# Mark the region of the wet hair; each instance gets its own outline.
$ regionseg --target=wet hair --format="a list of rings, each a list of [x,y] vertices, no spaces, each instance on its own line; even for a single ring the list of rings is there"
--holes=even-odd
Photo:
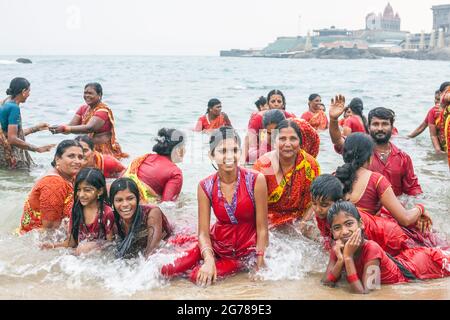
[[[56,157],[61,158],[62,156],[68,148],[73,147],[78,147],[82,150],[82,146],[77,141],[67,139],[69,140],[64,140],[59,143],[56,149],[53,161],[51,162],[51,166],[56,167]]]
[[[357,208],[352,202],[348,201],[337,201],[332,205],[328,211],[327,218],[328,225],[331,227],[334,219],[340,212],[343,212],[346,216],[350,216],[356,219],[359,224],[362,220]],[[413,280],[417,280],[416,276],[408,269],[398,260],[390,254],[386,252],[386,255],[395,263],[402,273],[407,279]],[[366,238],[364,231],[365,230],[361,230],[361,237]]]
[[[96,92],[98,95],[103,96],[103,89],[101,85],[100,84],[96,82],[91,82],[93,83],[89,83],[85,85],[84,89],[89,88],[87,87],[92,87]]]
[[[435,95],[437,95],[441,93],[441,91],[440,90],[436,90],[435,93]]]
[[[99,169],[95,168],[83,168],[78,174],[75,181],[74,188],[74,204],[72,210],[72,224],[71,235],[78,245],[78,240],[80,224],[84,223],[85,224],[83,211],[83,207],[78,198],[77,194],[79,186],[82,182],[86,182],[88,185],[92,186],[98,190],[103,190],[103,194],[99,195],[98,201],[99,207],[98,220],[99,228],[98,239],[102,239],[106,237],[105,227],[103,223],[104,204],[108,201],[107,196],[106,184],[104,175]]]
[[[310,191],[313,199],[327,199],[335,202],[343,198],[343,188],[342,184],[339,179],[334,176],[330,174],[322,174],[315,179],[312,183],[310,187]]]
[[[267,103],[267,99],[263,96],[261,96],[261,98],[260,96],[256,102],[255,100],[255,104],[258,110],[262,109],[261,108],[261,106],[265,105]]]
[[[302,145],[303,141],[303,139],[301,131],[296,122],[287,119],[282,121],[276,126],[277,131],[276,135],[273,135],[273,140],[279,134],[282,129],[289,128],[293,128],[296,133],[298,137],[300,142],[300,146]]]
[[[363,101],[359,98],[353,98],[348,106],[351,110],[352,110],[353,114],[360,116],[363,122],[366,133],[368,133],[369,132],[368,127],[368,123],[366,118],[363,114]]]
[[[444,92],[446,88],[450,86],[450,82],[445,82],[443,83],[442,83],[439,89],[439,90],[442,94]]]
[[[13,99],[17,96],[22,93],[23,90],[27,90],[30,86],[30,82],[26,79],[21,77],[17,77],[13,79],[12,79],[9,86],[5,93]]]
[[[77,136],[74,140],[78,142],[83,142],[87,144],[90,150],[94,150],[95,146],[95,145],[92,138],[91,138],[87,135],[79,135],[81,136]]]
[[[370,126],[372,120],[374,117],[385,120],[389,120],[392,126],[394,124],[395,120],[395,113],[393,110],[386,108],[382,107],[378,107],[371,110],[368,115],[368,122]]]
[[[271,97],[271,96],[276,95],[280,95],[282,97],[283,105],[283,110],[287,109],[286,108],[286,100],[284,95],[280,90],[274,89],[269,92],[267,96],[267,102],[269,102]]]
[[[227,139],[234,139],[240,148],[241,144],[241,140],[236,130],[229,126],[224,126],[212,132],[209,143],[211,156],[212,155],[214,155],[215,150],[218,145],[223,141]]]
[[[209,100],[207,105],[207,109],[206,113],[210,113],[208,112],[215,106],[222,103],[221,102],[219,99],[215,98]]]
[[[315,94],[311,94],[308,99],[309,101],[310,102],[311,102],[318,97],[322,97],[318,94],[314,93]]]
[[[273,110],[269,110],[263,114],[263,125],[265,129],[269,124],[274,124],[278,125],[281,122],[286,119],[285,115],[284,114],[281,110],[277,109],[271,109]]]
[[[345,163],[343,166],[338,167],[335,174],[338,179],[345,185],[343,190],[344,194],[348,193],[352,191],[352,186],[356,178],[356,171],[360,168],[369,160],[373,153],[374,143],[368,135],[358,132],[350,135],[346,138],[343,149],[343,159]]]
[[[352,202],[348,201],[341,201],[341,200],[336,202],[332,205],[328,211],[327,218],[327,222],[331,227],[335,216],[337,216],[341,211],[345,213],[346,215],[351,216],[359,222],[357,223],[361,222],[361,217],[356,207]]]
[[[130,250],[136,239],[139,228],[143,218],[141,207],[139,204],[140,199],[140,195],[138,187],[136,183],[132,179],[128,178],[119,178],[113,182],[110,188],[110,202],[113,206],[115,222],[117,228],[118,234],[122,241],[118,245],[117,251],[118,249],[117,257],[122,258],[128,254]],[[128,235],[125,236],[125,233],[120,222],[121,217],[114,206],[114,199],[118,191],[128,190],[135,195],[137,201],[137,205],[136,210],[133,215],[133,219]]]
[[[180,144],[184,144],[185,140],[185,136],[180,130],[174,129],[163,128],[158,131],[158,137],[154,140],[158,142],[153,146],[153,151],[160,155],[171,155],[174,148]]]

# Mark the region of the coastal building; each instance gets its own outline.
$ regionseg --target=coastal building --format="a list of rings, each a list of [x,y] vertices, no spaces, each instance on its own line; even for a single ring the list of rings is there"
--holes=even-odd
[[[379,13],[378,15],[374,13],[369,13],[366,17],[366,30],[389,31],[400,31],[401,20],[399,15],[397,12],[394,16],[394,11],[389,2],[384,10],[383,14]]]
[[[437,33],[439,29],[443,29],[445,35],[446,34],[450,34],[450,4],[446,4],[448,5],[437,5],[432,7],[431,9],[433,12],[433,28]]]

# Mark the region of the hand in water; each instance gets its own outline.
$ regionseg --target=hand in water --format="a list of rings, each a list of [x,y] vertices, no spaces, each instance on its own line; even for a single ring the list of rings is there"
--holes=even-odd
[[[197,285],[204,286],[208,286],[212,284],[216,281],[217,276],[217,272],[214,259],[211,261],[209,260],[204,263],[198,272],[196,281]]]
[[[329,115],[330,119],[332,119],[336,120],[344,113],[345,105],[345,98],[344,96],[339,94],[339,95],[334,96],[336,97],[331,99],[331,103],[329,107]]]

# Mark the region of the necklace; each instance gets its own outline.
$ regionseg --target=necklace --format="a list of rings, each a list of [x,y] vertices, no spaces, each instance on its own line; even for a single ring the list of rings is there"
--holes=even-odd
[[[380,157],[383,162],[386,162],[391,152],[391,148],[388,148],[390,149],[384,152],[378,151],[378,153]]]

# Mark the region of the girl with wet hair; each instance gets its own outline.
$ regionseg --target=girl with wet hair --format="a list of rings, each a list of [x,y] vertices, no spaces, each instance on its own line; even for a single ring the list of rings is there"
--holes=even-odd
[[[69,232],[68,239],[62,243],[56,244],[43,244],[44,248],[68,247],[77,248],[76,254],[86,253],[92,250],[101,248],[107,241],[112,241],[114,236],[114,215],[111,207],[106,204],[108,200],[106,186],[105,178],[99,169],[92,168],[85,168],[80,171],[77,176],[75,181],[74,190],[75,195],[69,227]]]
[[[202,116],[198,119],[197,123],[193,131],[208,131],[216,129],[225,126],[231,126],[231,123],[229,119],[227,114],[221,111],[222,109],[222,103],[218,99],[214,98],[208,101],[206,114]]]
[[[93,139],[95,146],[95,151],[104,154],[111,155],[120,160],[128,157],[128,154],[122,152],[121,147],[117,141],[115,131],[115,120],[111,109],[102,101],[103,95],[103,91],[102,86],[97,82],[86,84],[84,88],[84,99],[86,104],[79,107],[76,113],[68,125],[54,125],[49,128],[53,134],[67,134],[71,133],[78,134],[87,134]]]
[[[87,135],[81,135],[83,136],[78,136],[74,139],[79,142],[83,149],[85,160],[83,167],[86,168],[90,167],[99,169],[103,174],[105,178],[117,178],[124,172],[126,168],[117,159],[112,156],[108,155],[104,155],[96,151],[95,150],[95,146],[92,139]]]
[[[450,268],[447,262],[450,257],[449,249],[431,248],[414,248],[405,250],[394,257],[385,252],[375,241],[365,239],[364,230],[365,226],[356,208],[351,202],[343,201],[338,201],[329,209],[327,218],[334,242],[325,276],[322,282],[333,287],[340,278],[342,273],[345,269],[347,281],[353,293],[364,294],[368,293],[372,290],[379,289],[379,284],[389,284],[402,283],[417,280],[435,279],[450,276]]]
[[[121,258],[129,258],[134,257],[141,253],[147,258],[154,253],[162,240],[166,240],[172,234],[172,228],[163,212],[158,207],[151,205],[140,205],[140,195],[138,187],[134,181],[128,178],[119,178],[112,183],[110,190],[110,202],[113,207],[116,229],[120,241],[117,250],[117,256]]]
[[[182,189],[183,181],[183,175],[181,170],[175,163],[182,162],[185,152],[185,143],[186,137],[181,131],[174,129],[163,128],[158,131],[158,137],[155,139],[157,143],[153,147],[153,152],[146,154],[135,159],[131,162],[123,176],[130,178],[137,184],[140,192],[140,198],[142,203],[154,203],[166,201],[176,201]]]
[[[217,172],[201,181],[197,190],[199,219],[198,226],[198,245],[188,251],[180,258],[176,259],[173,263],[163,267],[162,274],[171,277],[182,274],[189,271],[191,281],[204,286],[214,283],[216,279],[247,269],[249,264],[254,264],[256,259],[256,269],[264,267],[265,248],[268,244],[267,213],[267,191],[263,175],[250,170],[239,167],[240,147],[240,138],[234,129],[230,127],[222,127],[212,133],[210,141],[210,157],[217,165]],[[216,222],[211,228],[211,207],[216,218]],[[204,263],[200,264],[203,259]]]
[[[379,215],[382,213],[388,217],[397,221],[408,232],[417,237],[419,242],[429,241],[433,241],[429,233],[432,223],[431,219],[425,211],[424,205],[418,204],[410,210],[405,209],[395,195],[391,185],[385,177],[377,172],[373,172],[368,169],[373,149],[374,143],[368,135],[361,133],[353,133],[345,140],[343,154],[344,165],[337,168],[336,172],[336,176],[343,184],[345,197],[355,204],[359,209],[373,215]],[[382,206],[386,209],[380,212]]]
[[[324,106],[322,103],[321,96],[318,94],[311,94],[308,99],[308,106],[309,110],[302,114],[301,118],[308,122],[314,129],[319,130],[324,130],[328,128],[328,120],[326,115],[324,111]]]
[[[343,125],[343,135],[348,136],[352,133],[360,132],[365,133],[369,133],[367,120],[363,113],[363,101],[359,98],[353,98],[348,106],[348,107],[352,112],[352,114],[344,120]]]
[[[28,99],[31,90],[29,81],[24,78],[14,78],[11,82],[9,87],[6,91],[7,97],[0,105],[0,168],[7,169],[30,169],[34,163],[28,151],[41,153],[50,151],[55,145],[51,144],[38,147],[30,144],[25,141],[25,136],[36,132],[48,129],[48,124],[42,123],[30,128],[22,129],[22,120],[21,116],[20,105]]]
[[[84,160],[84,156],[82,148],[79,143],[73,140],[64,140],[57,145],[54,159],[51,164],[53,168],[43,177],[37,181],[30,193],[24,205],[24,211],[21,218],[20,233],[23,234],[35,229],[54,229],[58,228],[63,220],[70,217],[73,204],[73,183],[82,166]]]

